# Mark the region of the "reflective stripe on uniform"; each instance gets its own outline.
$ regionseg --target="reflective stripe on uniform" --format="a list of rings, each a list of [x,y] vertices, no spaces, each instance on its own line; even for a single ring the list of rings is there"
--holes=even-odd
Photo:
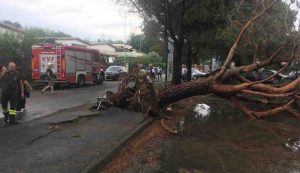
[[[9,115],[12,116],[16,116],[17,112],[16,110],[9,110]]]
[[[9,109],[3,109],[3,113],[9,113]]]

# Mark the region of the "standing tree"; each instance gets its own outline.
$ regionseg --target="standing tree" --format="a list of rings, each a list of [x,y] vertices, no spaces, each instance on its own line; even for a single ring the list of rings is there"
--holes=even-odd
[[[21,40],[22,37],[19,35],[13,34],[15,33],[3,32],[5,33],[0,33],[0,55],[3,57],[18,57],[19,59],[20,55],[18,53],[20,48]]]
[[[189,51],[184,51],[184,47],[188,48],[190,46],[185,46],[189,41],[187,40],[194,38],[191,36],[189,36],[194,29],[201,31],[210,29],[214,27],[220,23],[224,23],[224,15],[228,6],[237,1],[238,0],[200,0],[202,1],[194,0],[158,0],[154,1],[140,0],[117,0],[118,3],[122,2],[129,6],[133,11],[137,11],[144,17],[145,23],[156,23],[162,26],[165,31],[166,29],[169,36],[173,41],[174,47],[174,53],[172,77],[172,84],[176,85],[181,83],[181,65],[182,61],[183,53]]]
[[[176,85],[181,83],[181,75],[180,73],[181,59],[184,43],[185,34],[184,27],[183,17],[185,12],[185,1],[177,1],[159,0],[155,1],[139,0],[118,0],[118,2],[124,2],[134,10],[136,10],[143,15],[146,21],[152,21],[159,22],[168,32],[170,36],[174,41],[175,53],[174,51],[173,70],[173,76],[172,83]]]

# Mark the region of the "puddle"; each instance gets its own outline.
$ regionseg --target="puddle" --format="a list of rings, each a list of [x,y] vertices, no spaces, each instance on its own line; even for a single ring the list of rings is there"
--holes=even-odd
[[[177,116],[185,116],[185,118],[180,117],[176,119],[176,128],[181,134],[169,139],[164,142],[164,146],[160,159],[160,170],[157,172],[177,172],[183,168],[189,171],[197,170],[204,172],[243,172],[247,173],[256,172],[275,172],[300,173],[300,156],[297,154],[300,150],[300,135],[298,139],[292,139],[282,142],[282,138],[285,138],[285,132],[294,132],[293,127],[299,129],[300,121],[291,128],[289,122],[287,124],[280,122],[278,126],[274,122],[270,122],[261,120],[256,121],[248,120],[242,112],[234,108],[232,104],[228,101],[219,99],[215,97],[207,96],[195,99],[190,102],[185,102],[179,110]],[[189,111],[183,111],[187,107]],[[281,131],[284,132],[281,138]],[[290,153],[296,150],[297,153]]]
[[[226,123],[230,122],[239,121],[243,119],[244,115],[240,112],[235,109],[229,104],[220,104],[217,102],[213,102],[207,101],[209,102],[203,102],[195,105],[194,109],[193,110],[193,116],[187,118],[195,120],[200,123]]]
[[[205,104],[197,104],[194,109],[195,114],[195,118],[199,119],[203,119],[209,116],[211,111],[211,107],[209,105]]]
[[[293,150],[295,152],[296,152],[300,151],[300,139],[298,138],[291,138],[293,139],[288,139],[288,140],[285,144],[286,147]]]

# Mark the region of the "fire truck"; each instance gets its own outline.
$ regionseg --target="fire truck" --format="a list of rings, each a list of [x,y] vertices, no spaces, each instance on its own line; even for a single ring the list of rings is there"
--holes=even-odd
[[[94,49],[85,48],[77,46],[70,46],[60,45],[46,44],[42,46],[32,45],[32,79],[38,81],[43,82],[47,82],[47,73],[46,75],[47,66],[50,62],[52,65],[52,70],[55,76],[55,84],[65,83],[72,84],[76,84],[80,87],[86,84],[97,83],[102,84],[105,79],[105,75],[104,72],[107,67],[105,60],[101,55],[99,51]]]

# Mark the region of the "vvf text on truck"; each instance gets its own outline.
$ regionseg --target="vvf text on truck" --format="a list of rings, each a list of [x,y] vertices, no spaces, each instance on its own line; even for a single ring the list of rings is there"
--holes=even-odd
[[[98,50],[80,47],[76,46],[72,46],[54,45],[47,44],[42,46],[32,46],[32,79],[37,81],[44,82],[47,80],[46,72],[48,63],[53,64],[52,69],[56,78],[55,83],[60,83],[77,84],[78,86],[82,86],[85,84],[95,83],[102,84],[105,79],[105,75],[104,72],[107,67],[107,65],[104,58],[103,58]]]

